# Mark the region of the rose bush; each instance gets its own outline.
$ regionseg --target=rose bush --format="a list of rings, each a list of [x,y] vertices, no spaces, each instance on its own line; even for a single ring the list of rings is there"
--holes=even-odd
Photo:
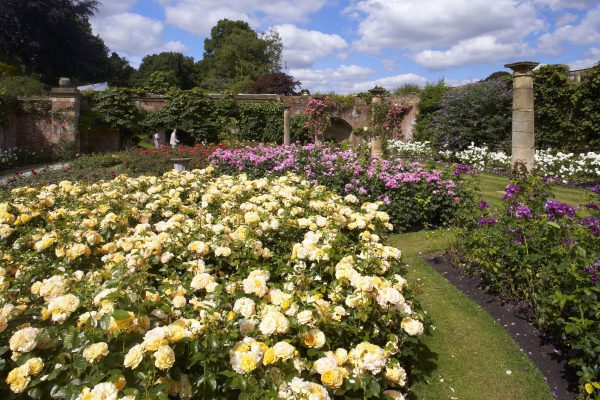
[[[422,310],[412,299],[410,286],[400,273],[400,250],[381,244],[391,227],[388,216],[377,202],[358,203],[352,194],[343,198],[294,174],[253,180],[245,175],[214,177],[212,166],[203,170],[135,178],[123,176],[89,185],[68,181],[37,188],[27,187],[12,189],[9,201],[0,204],[0,346],[0,367],[4,391],[33,398],[98,399],[234,398],[255,399],[403,398],[414,345],[424,330]]]
[[[463,151],[438,151],[431,146],[430,142],[405,142],[397,140],[392,140],[387,144],[393,154],[413,159],[421,159],[426,158],[441,161],[460,162],[481,170],[509,172],[512,166],[512,160],[510,155],[502,151],[493,151],[486,146],[476,146],[473,142]],[[549,177],[555,177],[564,183],[581,181],[588,182],[598,182],[600,178],[600,153],[590,152],[577,154],[548,150],[536,150],[535,159],[537,173]]]
[[[506,187],[503,205],[499,212],[490,209],[484,201],[480,203],[481,213],[472,225],[464,228],[458,248],[461,258],[471,271],[482,276],[487,287],[497,293],[503,298],[533,312],[534,320],[545,335],[564,349],[570,364],[578,370],[582,393],[595,399],[600,398],[600,273],[600,209],[597,200],[579,208],[551,199],[547,180],[532,176],[520,178]],[[600,185],[595,188],[600,192]]]
[[[351,194],[361,201],[383,201],[383,209],[390,214],[391,222],[397,231],[417,228],[428,225],[439,225],[454,221],[459,217],[461,211],[471,205],[471,199],[460,178],[460,174],[449,175],[441,171],[428,170],[418,163],[411,163],[398,159],[385,160],[362,155],[351,150],[310,144],[303,146],[262,146],[233,149],[218,149],[208,158],[225,173],[245,172],[255,177],[284,174],[289,171],[304,174],[313,184],[321,184],[333,189],[342,195]]]

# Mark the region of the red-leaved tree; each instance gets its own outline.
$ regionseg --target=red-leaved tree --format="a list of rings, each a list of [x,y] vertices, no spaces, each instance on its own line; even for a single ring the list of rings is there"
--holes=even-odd
[[[260,94],[269,94],[290,95],[294,95],[296,87],[300,86],[301,83],[291,76],[282,72],[275,72],[273,73],[268,73],[261,76],[253,83],[249,85],[248,90],[249,93]]]

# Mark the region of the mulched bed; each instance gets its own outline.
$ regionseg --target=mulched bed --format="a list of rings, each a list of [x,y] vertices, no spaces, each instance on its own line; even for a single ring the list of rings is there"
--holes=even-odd
[[[526,313],[513,304],[503,302],[496,296],[487,292],[481,287],[482,282],[480,277],[473,277],[465,275],[461,270],[454,268],[447,255],[439,255],[425,259],[443,276],[472,300],[479,305],[498,322],[517,343],[542,373],[555,398],[561,400],[576,400],[578,395],[577,386],[577,378],[572,369],[569,369],[561,351],[546,338],[541,333],[528,319]]]

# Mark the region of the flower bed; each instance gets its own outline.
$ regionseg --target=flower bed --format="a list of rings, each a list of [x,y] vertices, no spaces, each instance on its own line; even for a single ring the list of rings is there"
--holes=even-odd
[[[284,174],[289,171],[305,174],[312,183],[325,185],[343,195],[351,194],[361,201],[383,201],[385,211],[389,213],[396,231],[418,228],[427,225],[438,225],[450,222],[457,218],[459,211],[471,204],[470,199],[461,182],[460,174],[454,174],[450,177],[441,171],[427,170],[421,164],[405,162],[401,159],[385,160],[363,156],[351,150],[309,144],[305,146],[262,146],[233,149],[218,149],[208,158],[225,173],[244,172],[256,177]]]
[[[553,200],[548,200],[549,194],[547,184],[540,178],[530,177],[520,179],[506,187],[503,209],[498,213],[492,212],[484,201],[480,205],[482,212],[475,224],[466,228],[462,235],[460,254],[470,269],[483,276],[488,288],[499,293],[503,298],[533,310],[537,324],[546,335],[563,347],[571,365],[577,368],[583,394],[595,399],[600,398],[600,244],[600,208],[597,202],[592,202],[583,207],[578,208]]]
[[[460,162],[481,170],[485,170],[510,172],[512,165],[511,156],[501,151],[491,151],[487,146],[479,147],[472,144],[465,150],[456,152],[450,151],[438,151],[432,148],[429,142],[412,142],[390,141],[389,146],[392,151],[400,156],[415,159],[427,158],[441,161]],[[600,153],[591,152],[578,154],[558,152],[548,150],[536,150],[535,160],[537,173],[544,176],[555,177],[564,183],[573,182],[600,182]]]
[[[255,399],[402,398],[417,336],[423,333],[423,312],[412,300],[408,283],[399,273],[400,251],[382,244],[390,225],[378,202],[354,206],[354,196],[343,198],[294,175],[251,180],[244,175],[215,177],[209,169],[134,178],[119,175],[115,180],[89,185],[67,181],[41,188],[14,188],[8,202],[0,203],[0,250],[2,285],[0,300],[0,369],[8,390],[35,398],[102,399],[215,398],[238,398]]]

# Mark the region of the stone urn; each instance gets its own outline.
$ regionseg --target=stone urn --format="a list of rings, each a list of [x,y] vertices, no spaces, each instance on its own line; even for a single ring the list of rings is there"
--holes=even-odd
[[[171,158],[171,162],[172,161],[174,166],[174,170],[178,172],[186,171],[188,168],[189,163],[191,160],[191,158]]]
[[[64,88],[70,88],[72,87],[72,83],[70,78],[66,77],[61,77],[59,80],[59,87]]]

